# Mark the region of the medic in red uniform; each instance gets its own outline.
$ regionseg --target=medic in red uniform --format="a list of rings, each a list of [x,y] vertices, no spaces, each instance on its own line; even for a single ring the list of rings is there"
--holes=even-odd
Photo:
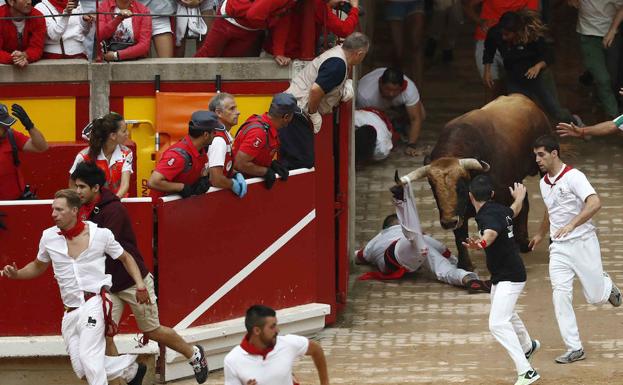
[[[189,133],[181,140],[166,150],[149,179],[148,184],[151,189],[151,195],[154,199],[165,195],[179,193],[182,197],[186,198],[192,195],[198,195],[207,192],[210,186],[208,178],[205,174],[205,166],[208,160],[205,148],[214,140],[216,128],[221,126],[216,115],[209,111],[197,111],[192,114],[189,124]]]

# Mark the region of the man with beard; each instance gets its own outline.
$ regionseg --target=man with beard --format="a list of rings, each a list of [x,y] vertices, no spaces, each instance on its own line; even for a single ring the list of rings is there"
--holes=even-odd
[[[600,247],[592,218],[601,207],[600,200],[595,190],[582,172],[567,165],[560,159],[560,145],[553,135],[543,135],[535,141],[533,148],[537,164],[544,175],[540,182],[540,189],[546,208],[544,218],[539,231],[529,243],[532,249],[545,238],[548,231],[551,242],[549,246],[549,267],[550,279],[553,291],[553,303],[562,339],[568,351],[555,359],[556,363],[566,364],[585,359],[586,355],[583,349],[573,308],[573,285],[576,275],[580,281],[586,301],[590,304],[596,305],[608,302],[615,307],[621,306],[621,292],[603,269]]]
[[[137,287],[120,262],[116,261],[111,258],[106,258],[106,272],[112,276],[112,285],[110,292],[112,303],[112,318],[118,325],[126,304],[131,308],[137,325],[147,339],[153,340],[185,356],[192,367],[198,384],[204,383],[208,375],[208,367],[203,348],[199,345],[193,346],[187,343],[172,329],[160,324],[153,277],[146,267],[136,243],[136,237],[132,227],[132,222],[127,211],[117,196],[104,186],[106,179],[104,172],[93,162],[84,162],[79,164],[71,175],[82,204],[79,213],[79,219],[92,221],[100,227],[111,230],[115,238],[128,253],[132,256],[138,267],[146,288],[141,289]],[[107,348],[109,355],[116,355],[117,351],[112,337],[107,337]],[[149,304],[142,304],[134,300],[141,291],[148,296],[150,300]]]
[[[289,385],[296,384],[292,374],[292,367],[297,358],[306,355],[311,356],[317,369],[321,385],[329,385],[329,380],[325,356],[322,348],[319,344],[304,337],[295,335],[278,336],[279,330],[277,323],[276,313],[272,308],[262,305],[253,305],[246,311],[245,324],[247,332],[240,345],[233,348],[224,359],[224,365],[225,385]]]

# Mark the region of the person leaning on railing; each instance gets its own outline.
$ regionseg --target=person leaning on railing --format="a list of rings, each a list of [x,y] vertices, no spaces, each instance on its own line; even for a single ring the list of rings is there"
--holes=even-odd
[[[118,61],[138,58],[148,56],[150,48],[152,31],[152,25],[151,18],[146,16],[136,17],[131,16],[134,14],[150,14],[149,9],[140,3],[134,0],[102,0],[97,12],[114,13],[118,15],[103,14],[99,16],[98,33],[101,40],[104,52],[103,60],[110,61]]]
[[[87,58],[84,44],[85,36],[90,30],[93,24],[94,16],[89,15],[77,16],[71,16],[73,12],[78,14],[83,13],[83,8],[78,4],[78,0],[43,0],[34,7],[44,15],[55,15],[45,19],[47,32],[44,48],[43,59]]]
[[[0,6],[0,18],[5,17],[12,17],[17,18],[9,20],[5,19],[0,19],[0,64],[12,64],[22,68],[26,66],[30,63],[38,61],[42,57],[46,31],[45,21],[41,18],[24,19],[25,16],[41,16],[40,12],[32,7],[30,0],[7,0],[5,5]]]
[[[197,51],[199,49],[205,38],[213,20],[212,16],[215,14],[215,9],[219,0],[177,0],[176,17],[174,22],[175,34],[175,57],[184,57],[185,51],[185,43],[186,39],[195,39]]]

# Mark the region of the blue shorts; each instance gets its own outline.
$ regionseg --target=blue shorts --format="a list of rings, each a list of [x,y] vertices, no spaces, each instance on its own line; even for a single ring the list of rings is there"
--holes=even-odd
[[[384,2],[385,10],[385,20],[390,21],[400,21],[404,20],[408,17],[416,13],[425,13],[425,0],[414,0],[406,2],[397,2],[389,0]]]

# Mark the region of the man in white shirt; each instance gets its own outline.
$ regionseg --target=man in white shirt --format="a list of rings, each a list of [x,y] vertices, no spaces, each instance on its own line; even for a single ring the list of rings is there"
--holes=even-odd
[[[385,114],[381,111],[373,109],[371,110],[356,110],[354,114],[355,138],[355,152],[357,161],[363,161],[371,159],[375,161],[379,161],[388,157],[393,147],[393,127]]]
[[[550,247],[549,270],[552,287],[555,312],[562,338],[568,351],[554,360],[558,363],[563,364],[585,359],[585,355],[580,338],[572,303],[574,277],[578,277],[583,288],[584,295],[588,303],[597,305],[609,302],[616,307],[621,306],[621,292],[603,269],[599,243],[591,219],[601,206],[599,197],[583,173],[564,164],[560,158],[560,147],[556,137],[549,135],[545,135],[538,138],[533,146],[538,166],[545,175],[540,182],[540,190],[546,206],[545,214],[540,230],[529,243],[532,249],[546,236],[548,229],[551,241]]]
[[[208,149],[208,165],[210,182],[212,186],[224,189],[230,189],[236,195],[242,198],[246,194],[247,190],[246,182],[242,174],[234,170],[233,139],[230,133],[231,128],[238,124],[238,119],[240,114],[234,96],[228,93],[222,92],[216,95],[210,100],[208,108],[212,112],[216,114],[218,121],[221,125],[215,129],[215,136]]]
[[[415,147],[421,131],[422,123],[426,115],[418,90],[414,82],[405,76],[401,70],[394,68],[378,68],[362,77],[359,81],[357,90],[356,107],[359,109],[371,107],[382,111],[390,116],[397,131],[403,129],[407,138],[407,146],[405,153],[411,156],[418,156],[421,152]],[[406,110],[408,121],[408,128],[404,124],[400,124],[401,120],[405,120],[400,111],[403,106]]]
[[[105,274],[105,260],[107,255],[122,262],[130,275],[136,283],[137,291],[136,297],[139,303],[149,303],[149,296],[138,267],[133,259],[118,243],[110,230],[97,227],[95,223],[79,221],[77,215],[81,204],[79,195],[75,191],[67,189],[56,192],[52,207],[52,217],[56,225],[45,230],[42,235],[36,259],[19,270],[15,263],[5,266],[0,275],[7,278],[24,280],[38,277],[52,264],[65,309],[61,328],[62,334],[74,371],[79,378],[85,378],[90,385],[108,385],[108,379],[122,378],[130,385],[141,385],[146,371],[145,365],[136,363],[136,355],[122,355],[113,357],[105,356],[105,335],[114,335],[116,328],[110,314],[111,302],[106,292],[112,285],[111,275]]]
[[[381,280],[393,280],[402,278],[406,272],[414,272],[422,268],[435,275],[437,280],[453,285],[467,288],[471,292],[481,291],[490,292],[490,285],[482,281],[475,273],[464,270],[457,267],[458,260],[445,245],[422,232],[414,198],[409,181],[402,182],[398,180],[396,175],[397,185],[390,189],[393,196],[393,202],[396,208],[396,215],[390,215],[384,220],[383,230],[367,243],[362,250],[357,251],[356,258],[356,264],[370,264],[377,267],[378,271],[368,272],[359,277],[360,280],[376,279]],[[407,186],[402,185],[406,182]]]
[[[253,305],[247,310],[245,318],[245,325],[247,332],[240,345],[233,348],[224,359],[224,367],[225,385],[298,385],[293,376],[292,369],[294,362],[303,355],[311,356],[317,369],[321,385],[329,385],[329,380],[325,356],[322,348],[319,344],[304,337],[296,335],[279,336],[279,328],[277,324],[276,312],[272,308],[262,305]]]

